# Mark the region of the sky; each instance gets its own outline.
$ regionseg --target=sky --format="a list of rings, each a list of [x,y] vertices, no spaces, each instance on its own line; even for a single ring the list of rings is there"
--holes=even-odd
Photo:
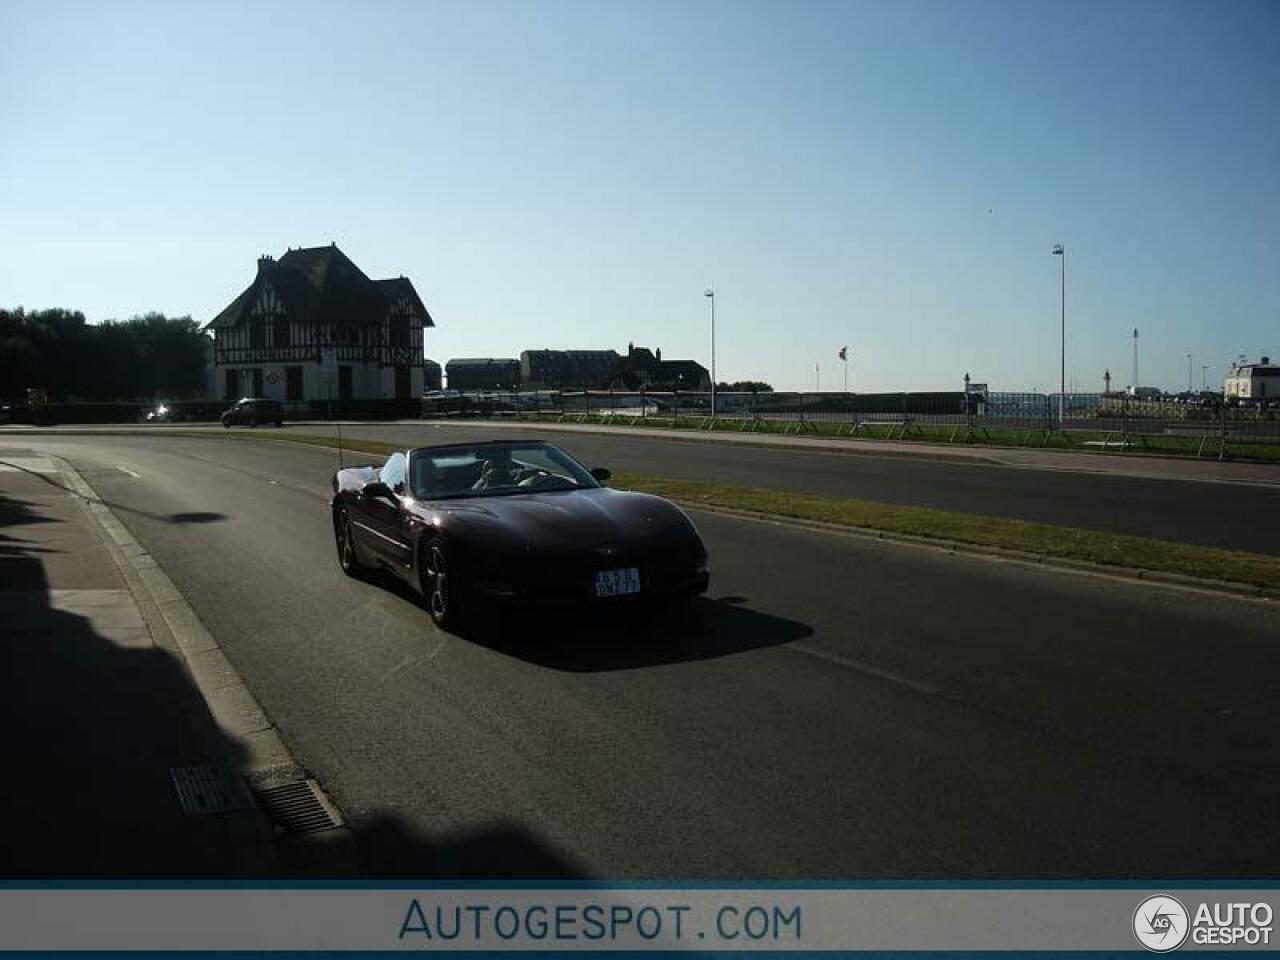
[[[0,306],[79,308],[92,322],[156,311],[208,321],[252,281],[258,255],[335,242],[371,277],[409,276],[437,322],[426,342],[429,357],[518,356],[521,349],[661,347],[664,357],[711,361],[708,287],[715,288],[717,379],[764,379],[780,389],[844,388],[838,348],[848,345],[850,390],[958,389],[965,373],[997,390],[1056,389],[1059,373],[1062,262],[1051,247],[1065,245],[1067,387],[1091,391],[1132,382],[1132,329],[1139,328],[1141,384],[1184,389],[1188,380],[1219,382],[1233,358],[1280,357],[1280,3],[1267,0],[1053,2],[749,2],[266,2],[61,3],[0,0]]]

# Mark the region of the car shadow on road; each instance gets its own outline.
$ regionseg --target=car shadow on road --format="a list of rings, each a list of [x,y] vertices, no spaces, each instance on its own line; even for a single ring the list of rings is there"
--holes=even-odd
[[[748,598],[728,594],[720,598],[698,597],[681,606],[651,608],[625,602],[615,609],[485,610],[470,616],[457,633],[462,639],[535,665],[568,672],[598,672],[635,669],[716,658],[787,644],[810,636],[815,631],[808,624],[752,609]],[[384,570],[365,572],[368,582],[420,608],[425,621],[429,617],[420,596],[401,580]]]
[[[465,638],[500,653],[551,669],[573,672],[597,672],[634,669],[723,657],[790,643],[811,635],[814,629],[805,623],[752,609],[743,597],[704,597],[691,601],[686,608],[667,611],[628,607],[609,611],[594,610],[528,614],[513,612],[481,619]]]

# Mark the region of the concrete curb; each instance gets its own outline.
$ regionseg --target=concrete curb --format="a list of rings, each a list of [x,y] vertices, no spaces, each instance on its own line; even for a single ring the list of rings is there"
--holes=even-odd
[[[709,505],[674,499],[683,509],[836,534],[863,539],[931,549],[947,553],[972,555],[1030,566],[1055,568],[1124,582],[1157,585],[1177,589],[1268,602],[1280,599],[1280,590],[1270,588],[1130,567],[1112,566],[1049,556],[1011,549],[883,531],[878,529],[823,522]]]
[[[97,527],[153,635],[167,635],[223,736],[241,749],[244,759],[236,764],[236,770],[252,788],[261,789],[311,778],[291,754],[275,726],[218,644],[171,580],[90,485],[65,459],[49,454]],[[312,781],[321,802],[340,824],[323,835],[324,853],[322,861],[290,855],[288,846],[309,835],[282,836],[266,846],[273,850],[275,873],[290,874],[303,865],[303,872],[353,872],[359,865],[353,838],[336,806]],[[267,836],[272,832],[260,812],[255,812]]]

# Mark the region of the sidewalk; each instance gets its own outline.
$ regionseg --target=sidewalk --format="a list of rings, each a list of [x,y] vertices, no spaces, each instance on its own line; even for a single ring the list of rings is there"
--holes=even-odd
[[[0,839],[0,873],[5,879],[96,877],[243,877],[273,875],[280,871],[269,827],[254,807],[219,814],[184,812],[170,769],[210,765],[235,772],[243,759],[241,747],[222,733],[179,657],[149,625],[96,522],[50,458],[0,443],[0,720],[7,766],[0,813],[7,827]]]

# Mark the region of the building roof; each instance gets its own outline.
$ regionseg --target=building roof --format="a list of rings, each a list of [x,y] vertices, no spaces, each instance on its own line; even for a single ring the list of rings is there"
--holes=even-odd
[[[291,319],[321,323],[345,322],[360,325],[380,324],[386,316],[389,304],[407,295],[427,326],[435,326],[409,279],[403,277],[379,281],[370,280],[335,244],[323,247],[291,249],[277,261],[269,257],[260,258],[255,280],[221,312],[206,325],[205,329],[223,329],[238,325],[258,301],[261,292],[267,285],[275,290]]]
[[[513,358],[456,358],[448,361],[446,366],[459,365],[479,365],[502,364],[517,364],[518,366],[519,361]]]

